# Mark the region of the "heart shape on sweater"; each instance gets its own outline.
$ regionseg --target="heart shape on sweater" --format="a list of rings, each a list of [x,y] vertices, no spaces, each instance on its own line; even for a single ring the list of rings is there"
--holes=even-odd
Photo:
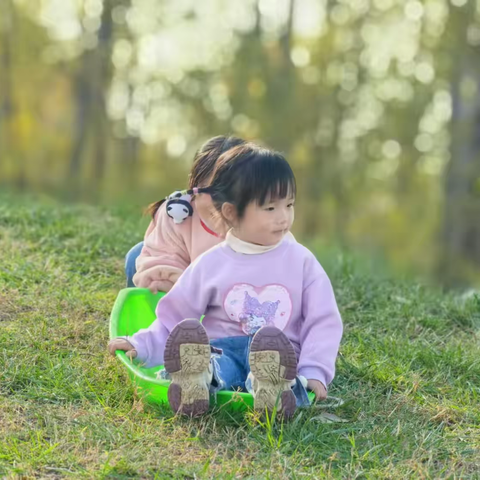
[[[285,287],[276,284],[258,287],[248,284],[237,284],[227,294],[224,301],[224,308],[227,315],[230,319],[241,323],[243,331],[248,335],[251,335],[264,325],[273,325],[282,330],[284,329],[290,319],[292,311],[292,303],[290,295],[288,291]]]

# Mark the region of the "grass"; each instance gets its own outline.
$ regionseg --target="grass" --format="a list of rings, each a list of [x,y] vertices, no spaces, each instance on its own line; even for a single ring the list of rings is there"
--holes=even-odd
[[[356,259],[330,251],[317,252],[332,280],[346,327],[336,379],[329,393],[346,401],[341,407],[329,411],[349,421],[345,423],[323,423],[319,408],[301,411],[291,424],[258,423],[251,417],[215,411],[196,421],[173,417],[168,408],[146,405],[139,400],[119,363],[107,356],[108,316],[118,290],[123,287],[123,258],[126,251],[141,238],[145,223],[134,209],[111,209],[60,205],[50,200],[2,195],[0,205],[0,478],[250,478],[254,479],[353,478],[480,478],[480,356],[478,352],[478,334],[480,323],[480,299],[474,297],[463,303],[431,288],[366,271]]]

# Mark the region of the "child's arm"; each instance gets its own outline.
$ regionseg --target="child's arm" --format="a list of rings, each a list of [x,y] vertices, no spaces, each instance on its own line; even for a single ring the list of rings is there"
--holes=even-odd
[[[149,328],[140,330],[132,336],[122,337],[132,345],[136,352],[136,358],[148,367],[164,364],[164,350],[166,341],[173,328],[181,321],[187,318],[194,318],[199,319],[205,313],[210,300],[211,288],[207,280],[207,276],[203,271],[201,258],[186,270],[172,289],[160,300],[156,309],[157,318]]]
[[[342,322],[330,281],[328,277],[316,259],[312,256],[305,267],[305,286],[302,298],[302,308],[304,320],[300,334],[301,350],[298,367],[299,374],[310,380],[320,381],[325,387],[332,381],[335,371],[335,363],[343,330]]]
[[[165,208],[165,203],[160,208],[156,215],[156,222],[152,222],[149,226],[146,233],[144,241],[144,246],[140,255],[136,261],[136,265],[137,271],[133,278],[133,282],[137,287],[148,288],[155,293],[159,291],[169,291],[190,263],[190,256],[185,244],[183,237],[180,233],[180,229],[189,228],[185,225],[175,225],[173,221],[167,214]]]

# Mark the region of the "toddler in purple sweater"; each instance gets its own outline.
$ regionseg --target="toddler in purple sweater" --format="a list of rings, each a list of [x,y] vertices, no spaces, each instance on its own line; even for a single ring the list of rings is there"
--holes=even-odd
[[[244,144],[233,148],[219,158],[209,187],[200,190],[210,195],[218,212],[231,227],[225,241],[203,254],[190,265],[167,295],[161,299],[157,307],[157,320],[147,329],[141,330],[132,336],[112,340],[109,345],[110,351],[123,350],[149,367],[163,364],[171,383],[169,389],[169,402],[175,412],[196,416],[209,409],[209,393],[224,389],[247,390],[254,396],[255,409],[263,412],[274,408],[285,417],[291,417],[297,406],[309,405],[307,389],[313,390],[317,400],[326,398],[326,388],[334,376],[336,358],[342,334],[342,323],[329,278],[312,253],[296,241],[290,232],[293,221],[296,187],[294,175],[289,164],[281,154],[250,144]],[[196,320],[205,314],[202,324]]]

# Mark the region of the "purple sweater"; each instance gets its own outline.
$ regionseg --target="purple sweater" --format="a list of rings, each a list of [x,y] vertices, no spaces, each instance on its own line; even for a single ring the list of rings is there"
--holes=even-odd
[[[137,358],[148,367],[162,364],[166,339],[176,324],[186,318],[200,318],[205,313],[203,325],[211,339],[248,335],[263,325],[274,325],[283,330],[294,346],[298,360],[298,374],[310,379],[320,380],[326,387],[334,377],[336,359],[343,328],[330,280],[312,253],[291,237],[287,237],[274,249],[261,254],[251,255],[235,252],[226,241],[203,254],[187,268],[170,292],[160,300],[156,310],[157,318],[149,328],[141,330],[128,339],[137,350]]]

